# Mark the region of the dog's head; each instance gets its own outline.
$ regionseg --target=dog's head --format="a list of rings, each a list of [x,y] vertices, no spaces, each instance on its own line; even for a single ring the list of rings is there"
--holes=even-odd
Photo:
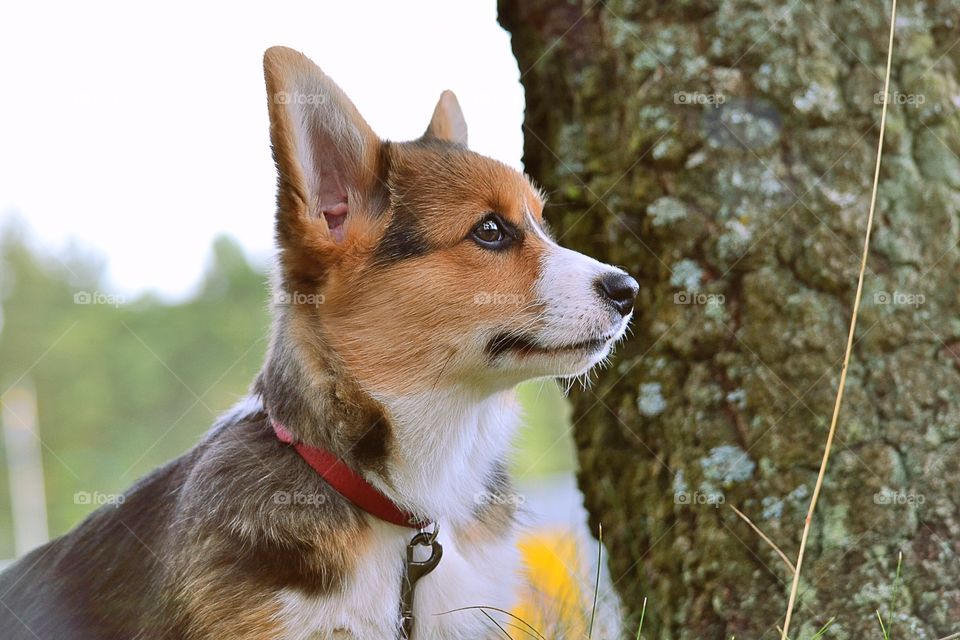
[[[465,119],[452,92],[444,92],[421,139],[397,144],[379,139],[337,85],[301,53],[278,46],[265,52],[265,68],[274,159],[279,173],[276,232],[280,253],[277,299],[281,314],[301,352],[324,350],[335,354],[343,368],[370,392],[393,395],[461,385],[481,393],[503,389],[529,377],[581,375],[606,357],[626,329],[639,285],[625,272],[555,244],[542,219],[543,197],[525,176],[503,164],[468,150]]]

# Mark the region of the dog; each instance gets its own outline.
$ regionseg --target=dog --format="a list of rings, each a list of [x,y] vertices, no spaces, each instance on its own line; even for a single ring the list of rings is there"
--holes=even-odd
[[[23,557],[0,576],[0,635],[18,640],[291,639],[476,639],[500,637],[476,607],[511,608],[518,577],[515,504],[507,464],[511,436],[520,420],[512,388],[529,378],[582,376],[608,357],[632,317],[639,284],[624,271],[557,245],[542,218],[544,197],[525,175],[468,149],[466,124],[455,95],[444,91],[421,138],[399,143],[380,140],[341,89],[302,53],[276,46],[263,55],[272,148],[277,174],[276,240],[278,257],[273,283],[274,324],[265,362],[245,399],[220,419],[196,447],[136,483],[117,504],[102,506],[72,531]]]

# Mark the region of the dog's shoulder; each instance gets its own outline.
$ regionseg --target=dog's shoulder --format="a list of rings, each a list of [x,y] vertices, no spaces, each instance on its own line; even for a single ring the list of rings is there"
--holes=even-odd
[[[346,534],[357,535],[364,521],[358,508],[341,496],[298,455],[291,446],[278,440],[265,413],[257,411],[227,424],[215,426],[204,442],[197,459],[184,481],[183,493],[174,522],[180,532],[200,539],[230,541],[234,558],[240,547],[261,553],[293,555],[315,549],[325,540],[339,539]]]
[[[280,591],[288,589],[315,596],[338,593],[354,571],[358,550],[363,548],[370,534],[363,514],[336,492],[288,445],[278,440],[264,411],[257,410],[217,424],[206,437],[184,481],[171,529],[176,542],[168,561],[173,576],[167,589],[177,608],[170,614],[181,617],[190,634],[203,637],[267,637],[280,618]]]

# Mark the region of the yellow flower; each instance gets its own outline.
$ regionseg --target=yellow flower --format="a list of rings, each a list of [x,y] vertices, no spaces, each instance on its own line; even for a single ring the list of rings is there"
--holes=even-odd
[[[590,613],[592,606],[592,593],[585,590],[584,573],[576,537],[572,532],[560,530],[541,530],[523,535],[518,543],[524,565],[527,578],[521,592],[520,600],[513,613],[531,625],[548,638],[582,639],[587,637]]]

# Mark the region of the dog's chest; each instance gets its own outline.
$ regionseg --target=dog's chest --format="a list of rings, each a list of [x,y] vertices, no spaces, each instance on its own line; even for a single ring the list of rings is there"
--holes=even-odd
[[[413,640],[478,640],[494,636],[492,623],[475,607],[492,607],[509,610],[514,604],[519,564],[514,538],[512,534],[495,542],[475,543],[442,528],[438,539],[443,547],[443,557],[436,569],[417,583],[414,600],[415,626]],[[284,592],[282,614],[286,640],[391,640],[399,636],[399,617],[402,575],[405,569],[406,547],[412,534],[398,533],[395,526],[376,524],[372,542],[358,562],[356,570],[342,592],[331,596],[311,597],[292,591]],[[473,609],[456,611],[468,607]]]

